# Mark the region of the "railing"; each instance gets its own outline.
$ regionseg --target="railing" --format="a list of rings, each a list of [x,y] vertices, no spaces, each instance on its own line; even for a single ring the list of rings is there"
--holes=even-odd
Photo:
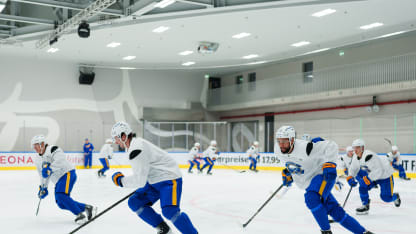
[[[416,82],[416,54],[409,54],[385,59],[335,67],[328,69],[316,71],[312,73],[305,73],[293,74],[255,82],[251,82],[209,90],[208,95],[208,107],[213,107],[221,105],[228,105],[280,98],[285,98],[322,93],[332,91],[338,91],[356,89],[367,87],[373,87],[382,86],[385,91],[389,91],[397,88],[397,83],[410,82]]]

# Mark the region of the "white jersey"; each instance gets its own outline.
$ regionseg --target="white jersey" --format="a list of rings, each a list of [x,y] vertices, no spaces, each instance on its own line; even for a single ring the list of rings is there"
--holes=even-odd
[[[251,146],[246,152],[247,156],[250,157],[250,156],[255,158],[258,154],[259,156],[258,149],[258,148],[254,146]]]
[[[191,161],[195,159],[197,157],[199,157],[198,152],[199,154],[199,149],[197,147],[193,147],[189,152],[189,160],[191,160]]]
[[[104,144],[101,148],[99,155],[99,158],[105,158],[112,157],[113,155],[113,148],[111,144]]]
[[[292,173],[293,180],[298,187],[302,189],[306,189],[310,184],[311,180],[317,175],[322,174],[322,167],[325,162],[336,162],[338,155],[338,145],[333,141],[326,140],[314,143],[299,139],[295,139],[293,151],[289,154],[283,154],[280,149],[279,145],[276,142],[274,151],[277,156],[287,167],[291,167],[296,166],[302,172],[297,174]]]
[[[203,153],[203,157],[208,157],[212,158],[213,157],[217,157],[215,156],[217,149],[217,148],[213,146],[209,146]]]
[[[351,170],[349,169],[351,164],[351,163],[354,156],[354,154],[352,157],[348,157],[348,156],[346,153],[345,155],[341,155],[340,158],[338,166],[338,169],[344,169]]]
[[[124,177],[121,181],[124,187],[129,187],[140,188],[144,187],[146,183],[153,184],[164,181],[177,179],[183,177],[176,162],[167,152],[161,149],[145,139],[133,137],[127,152],[131,166],[133,171],[133,175]]]
[[[354,154],[350,169],[349,174],[354,177],[358,174],[359,170],[362,169],[368,172],[368,176],[371,180],[376,181],[376,180],[385,179],[390,177],[394,171],[392,167],[390,166],[388,161],[384,158],[382,158],[375,153],[369,150],[364,150],[362,157],[358,160],[358,156]]]
[[[40,176],[40,184],[47,188],[50,179],[55,185],[61,177],[66,173],[70,171],[76,169],[71,163],[66,160],[66,156],[62,149],[57,146],[52,146],[46,145],[46,149],[43,155],[36,154],[34,161],[35,165]],[[48,179],[44,179],[42,176],[42,167],[43,163],[50,163],[50,167],[52,171],[52,173]]]
[[[400,156],[400,152],[398,150],[394,156],[392,152],[387,153],[387,157],[388,161],[393,163],[394,159],[396,159],[396,162],[393,164],[397,165],[401,165],[402,164],[402,160]]]

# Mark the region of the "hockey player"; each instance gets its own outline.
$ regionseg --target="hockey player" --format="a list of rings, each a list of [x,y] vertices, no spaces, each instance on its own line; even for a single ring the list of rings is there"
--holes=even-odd
[[[70,196],[70,194],[76,181],[77,177],[74,166],[67,161],[65,153],[57,146],[48,145],[43,135],[37,135],[32,138],[31,145],[38,155],[35,156],[34,162],[40,177],[40,183],[38,195],[39,199],[44,199],[48,194],[48,185],[51,180],[55,185],[55,200],[59,208],[69,211],[76,215],[75,222],[78,224],[82,224],[91,219],[97,213],[97,208],[74,200]]]
[[[216,158],[215,154],[219,153],[218,152],[217,147],[216,149],[217,143],[214,139],[210,142],[210,146],[203,152],[203,158],[205,162],[204,166],[200,169],[201,174],[205,168],[208,167],[207,175],[212,175],[211,171],[216,160]]]
[[[105,173],[109,168],[110,167],[109,162],[113,155],[113,149],[111,145],[113,142],[113,140],[111,139],[107,139],[105,142],[105,143],[101,148],[99,155],[99,160],[103,166],[103,168],[99,170],[98,171],[98,176],[100,177],[104,177],[106,176]]]
[[[250,161],[250,164],[249,169],[255,172],[259,172],[258,171],[256,168],[257,162],[260,158],[258,151],[259,142],[258,141],[254,141],[252,145],[246,152],[247,155]]]
[[[114,173],[112,177],[113,183],[117,186],[138,188],[134,194],[129,198],[128,203],[130,209],[134,212],[144,221],[158,230],[158,234],[163,234],[172,233],[170,228],[163,219],[161,215],[156,212],[151,206],[159,200],[163,216],[171,221],[174,225],[181,233],[190,234],[195,234],[197,231],[186,213],[180,211],[180,204],[182,189],[182,176],[176,161],[170,157],[168,153],[144,139],[136,137],[129,125],[124,122],[117,122],[112,128],[111,134],[114,141],[119,146],[126,149],[133,172],[132,176],[125,176],[120,172]]]
[[[323,234],[331,234],[328,216],[329,214],[334,220],[353,233],[371,233],[362,226],[341,207],[331,193],[332,188],[334,185],[337,174],[335,161],[338,154],[338,146],[335,142],[327,140],[321,141],[315,143],[297,139],[295,139],[296,135],[295,130],[292,126],[281,126],[276,133],[275,153],[286,166],[282,173],[283,185],[290,186],[294,181],[299,188],[306,190],[304,197],[306,205],[311,211]]]
[[[190,151],[189,153],[190,157],[190,161],[189,159],[190,166],[188,170],[188,173],[192,173],[192,169],[196,164],[197,166],[198,171],[200,171],[200,161],[199,163],[200,156],[198,155],[199,153],[200,147],[200,143],[196,142],[194,145],[194,146]]]
[[[348,176],[348,169],[350,166],[353,158],[354,152],[352,146],[348,146],[346,149],[346,154],[340,156],[340,168],[342,168],[345,176]]]
[[[400,157],[400,152],[398,151],[398,147],[394,145],[393,147],[392,145],[392,152],[387,153],[387,158],[390,162],[392,166],[394,169],[399,171],[399,177],[402,179],[406,180],[410,180],[411,179],[407,177],[405,171],[403,167],[401,158]]]
[[[87,137],[85,140],[85,143],[83,147],[84,155],[84,168],[91,168],[92,162],[92,155],[94,148],[94,146],[89,141]]]
[[[303,133],[302,140],[308,141],[311,141],[311,135],[306,133],[304,135]]]
[[[401,203],[400,197],[398,193],[393,193],[394,183],[392,174],[394,170],[385,159],[380,158],[377,154],[369,150],[365,149],[365,142],[361,139],[357,139],[353,141],[352,146],[354,149],[355,155],[353,158],[347,179],[348,183],[353,187],[358,183],[354,180],[354,176],[359,181],[359,193],[363,206],[356,209],[357,214],[368,214],[370,206],[370,200],[368,191],[377,185],[380,185],[380,197],[385,202],[394,202],[395,207],[399,207]]]

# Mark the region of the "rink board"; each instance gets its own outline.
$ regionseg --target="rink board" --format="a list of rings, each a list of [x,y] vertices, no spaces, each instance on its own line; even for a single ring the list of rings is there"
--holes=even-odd
[[[0,170],[33,170],[35,167],[33,160],[36,153],[32,152],[0,152]],[[219,169],[228,169],[247,170],[250,163],[248,158],[245,153],[224,152],[218,155],[214,168]],[[257,169],[262,170],[281,170],[284,166],[273,153],[260,153],[261,157],[257,165]],[[416,154],[403,154],[402,157],[403,165],[409,177],[416,178]],[[110,162],[111,168],[128,168],[129,166],[128,158],[124,152],[116,152]],[[67,160],[76,166],[77,170],[83,168],[84,157],[82,152],[66,152]],[[170,154],[178,163],[181,168],[187,168],[189,164],[188,161],[190,157],[187,152],[171,152]],[[102,168],[101,164],[98,159],[100,153],[96,152],[93,156],[92,168]],[[203,164],[205,160],[200,160],[201,164]],[[380,157],[385,157],[384,155],[380,155]]]

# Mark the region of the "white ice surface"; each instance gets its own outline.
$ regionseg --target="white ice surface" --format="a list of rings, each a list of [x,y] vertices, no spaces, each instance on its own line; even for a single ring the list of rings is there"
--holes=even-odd
[[[319,228],[305,204],[302,191],[295,186],[291,187],[283,197],[275,197],[246,228],[242,228],[242,223],[246,222],[281,183],[281,177],[279,172],[238,173],[231,170],[214,170],[214,175],[210,176],[203,174],[189,174],[182,170],[184,183],[181,204],[182,211],[186,212],[201,234],[233,234],[242,233],[246,234],[273,233],[320,233]],[[53,193],[54,184],[50,185],[49,190],[50,194],[46,199],[42,200],[39,215],[35,216],[36,207],[38,202],[37,194],[39,179],[36,171],[0,171],[0,234],[18,233],[47,234],[68,233],[77,226],[73,221],[74,217],[70,212],[59,209],[55,203]],[[355,215],[355,208],[361,205],[358,193],[358,187],[354,189],[346,205],[347,212],[357,219],[368,229],[376,233],[394,233],[398,234],[411,233],[416,233],[416,180],[406,181],[395,179],[395,191],[400,192],[403,205],[399,208],[394,207],[393,203],[388,204],[381,201],[378,189],[374,189],[370,192],[371,204],[370,215],[360,216]],[[72,197],[78,201],[98,206],[100,212],[132,191],[132,189],[115,187],[110,180],[111,176],[116,170],[107,171],[107,178],[103,179],[96,178],[96,170],[77,170],[78,179],[72,193]],[[124,202],[82,229],[78,233],[116,234],[141,233],[157,233],[154,229],[147,225],[132,212]],[[348,191],[348,184],[344,181],[345,186],[342,191],[332,191],[336,198],[342,204]],[[337,224],[332,224],[332,233],[350,233]],[[154,208],[160,213],[159,203],[155,203]],[[125,174],[129,174],[131,169],[121,169]],[[174,225],[168,222],[171,227]],[[180,233],[175,229],[175,233]]]

